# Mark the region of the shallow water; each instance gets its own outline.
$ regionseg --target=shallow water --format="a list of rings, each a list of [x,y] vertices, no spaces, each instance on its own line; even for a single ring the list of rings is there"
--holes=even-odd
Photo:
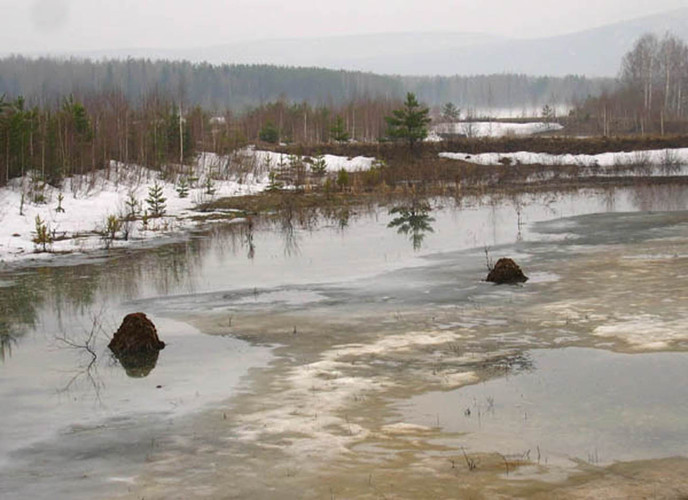
[[[57,490],[62,497],[94,497],[115,494],[152,497],[218,496],[235,482],[237,496],[263,497],[274,487],[289,497],[320,496],[318,476],[303,472],[347,450],[378,449],[369,442],[385,426],[434,413],[448,433],[476,430],[450,426],[450,416],[433,409],[432,394],[453,398],[448,390],[478,381],[486,382],[457,390],[456,394],[495,384],[494,406],[504,405],[494,432],[474,433],[470,450],[490,452],[497,433],[502,440],[518,414],[509,395],[515,391],[511,381],[534,375],[565,385],[560,372],[546,372],[552,357],[563,356],[572,374],[592,358],[596,368],[613,366],[618,355],[589,349],[684,351],[688,340],[680,327],[688,317],[683,305],[687,222],[685,189],[665,186],[558,195],[531,195],[492,201],[433,200],[432,232],[426,230],[419,249],[408,235],[387,227],[392,217],[387,210],[360,211],[343,226],[330,220],[284,232],[267,226],[249,234],[243,226],[216,227],[209,237],[200,233],[189,240],[141,252],[116,253],[109,259],[72,259],[69,265],[9,272],[2,276],[4,360],[0,364],[0,395],[6,424],[0,432],[0,496],[6,498],[46,497]],[[147,378],[130,379],[106,351],[107,339],[125,313],[139,310],[151,315],[168,346]],[[618,444],[618,434],[603,435],[598,442],[536,442],[552,456],[605,464],[611,461],[665,456],[635,428],[638,439]],[[489,259],[509,254],[523,264],[532,280],[524,287],[494,287],[483,282],[487,246]],[[570,410],[547,391],[532,396],[552,413],[530,416],[534,433],[556,434],[557,407],[571,419],[569,425],[584,429],[585,410]],[[601,415],[614,415],[618,408],[586,379],[577,382]],[[68,347],[64,341],[84,343],[95,324],[99,324],[93,347],[99,358],[93,367],[88,352]],[[663,419],[653,431],[660,441],[686,431]],[[624,374],[648,369],[649,355],[637,354]],[[536,362],[532,374],[516,375],[529,354]],[[611,387],[622,388],[623,376],[606,371]],[[630,405],[633,393],[620,393],[638,417],[646,404]],[[427,452],[445,440],[439,432],[423,445]],[[418,409],[401,418],[396,404],[409,398],[405,406]],[[665,409],[666,416],[678,416],[683,408],[678,402]],[[513,451],[534,447],[526,433]],[[359,452],[361,463],[378,460],[376,453]],[[686,357],[674,352],[678,376]],[[679,278],[664,287],[666,272]],[[628,300],[629,286],[636,287],[635,302]],[[657,377],[647,377],[646,397]],[[545,350],[560,346],[586,349]]]
[[[155,446],[155,440],[168,436],[177,422],[242,390],[242,380],[249,369],[265,365],[269,359],[269,352],[230,337],[213,337],[202,334],[189,325],[162,318],[155,318],[159,331],[164,333],[167,344],[149,376],[132,378],[105,350],[104,339],[96,342],[98,357],[92,366],[90,355],[54,339],[46,339],[45,332],[37,338],[22,339],[22,345],[14,349],[11,359],[4,364],[0,387],[3,403],[3,426],[0,432],[0,490],[2,498],[91,498],[119,482],[118,477],[130,477]]]
[[[623,461],[688,455],[688,389],[684,381],[688,368],[688,356],[682,353],[622,354],[593,349],[570,348],[566,349],[527,351],[530,364],[527,370],[449,392],[433,392],[414,397],[399,406],[402,420],[415,424],[440,427],[443,431],[465,433],[465,447],[510,455],[525,454],[542,463],[555,460],[576,459],[602,465]]]

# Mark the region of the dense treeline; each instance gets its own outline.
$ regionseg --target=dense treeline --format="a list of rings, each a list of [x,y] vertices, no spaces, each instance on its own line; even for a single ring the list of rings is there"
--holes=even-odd
[[[151,94],[139,107],[131,107],[122,94],[114,91],[88,96],[82,101],[70,96],[64,99],[56,106],[28,106],[23,96],[11,101],[0,98],[0,182],[5,183],[12,178],[33,170],[48,182],[57,182],[65,176],[91,172],[108,166],[111,160],[156,166],[169,161],[193,154],[192,135],[206,118],[200,108],[192,109],[180,126],[179,109],[170,101]]]
[[[464,116],[471,114],[471,110],[510,109],[521,113],[525,116],[532,116],[532,112],[539,111],[545,104],[554,107],[558,105],[575,105],[592,96],[596,96],[613,86],[613,79],[591,79],[581,76],[551,77],[541,76],[537,77],[520,74],[497,74],[493,75],[464,76],[427,78],[419,77],[405,77],[404,81],[408,89],[413,92],[423,101],[434,107],[448,102],[457,103],[464,111]]]
[[[30,102],[51,102],[70,94],[79,95],[107,90],[119,90],[131,103],[139,103],[152,92],[182,98],[191,105],[208,110],[226,110],[240,111],[282,98],[289,102],[306,102],[314,107],[340,105],[359,99],[402,99],[407,92],[413,92],[429,106],[439,106],[447,102],[456,102],[463,110],[495,108],[537,109],[546,104],[568,104],[599,94],[610,81],[606,79],[588,79],[584,77],[534,77],[512,74],[442,77],[410,77],[377,75],[368,73],[311,68],[295,68],[260,65],[214,65],[140,59],[95,61],[74,59],[62,60],[13,56],[0,60],[0,93],[13,99],[22,95]]]
[[[392,78],[370,74],[310,68],[284,68],[262,65],[217,66],[170,61],[153,61],[141,59],[96,61],[74,59],[64,60],[43,58],[35,59],[14,56],[0,60],[0,93],[13,98],[21,95],[32,101],[40,100],[49,102],[68,94],[76,95],[111,90],[120,91],[131,103],[140,103],[151,92],[182,98],[194,106],[200,106],[207,110],[230,109],[237,111],[287,96],[290,101],[311,103],[320,105],[346,102],[356,97],[381,97],[402,96],[403,90],[400,83]]]
[[[85,94],[78,98],[73,95],[59,100],[55,99],[55,104],[29,106],[23,96],[12,100],[0,96],[0,185],[31,171],[48,182],[57,183],[65,176],[88,173],[107,167],[111,161],[137,164],[155,168],[170,164],[180,165],[190,161],[197,151],[209,151],[225,155],[248,143],[262,139],[268,142],[293,142],[306,145],[345,140],[374,141],[386,134],[385,117],[401,102],[391,99],[359,99],[340,106],[312,106],[307,103],[292,104],[283,99],[256,107],[241,115],[228,111],[219,115],[154,92],[134,103],[129,101],[123,91],[113,90]],[[268,136],[267,131],[272,129],[274,136]]]
[[[685,124],[688,118],[688,45],[682,40],[667,32],[661,39],[652,34],[646,34],[636,41],[635,46],[623,57],[617,85],[614,90],[590,99],[576,111],[577,118],[594,122],[597,132],[607,135],[618,133],[673,133],[685,131]]]

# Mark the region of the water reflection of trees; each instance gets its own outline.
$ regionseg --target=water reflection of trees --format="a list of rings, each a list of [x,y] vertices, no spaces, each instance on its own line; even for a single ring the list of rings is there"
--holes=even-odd
[[[247,258],[252,261],[255,257],[255,253],[254,230],[253,218],[248,218],[247,223],[242,225],[242,235],[244,243],[247,248]]]
[[[644,185],[640,184],[631,188],[631,202],[636,209],[640,211],[671,211],[686,210],[688,203],[688,186],[679,184],[648,184]]]
[[[11,284],[0,288],[0,361],[4,361],[12,355],[12,349],[17,343],[19,338],[24,335],[26,331],[35,327],[37,320],[37,307],[43,299],[37,290],[21,285],[26,279],[26,275],[18,275]]]
[[[112,299],[119,300],[140,296],[143,288],[151,286],[161,293],[166,293],[188,280],[193,274],[193,250],[183,245],[174,249],[156,249],[145,252],[127,252],[113,257],[106,263],[48,267],[28,269],[15,273],[9,273],[10,285],[0,288],[0,362],[12,355],[12,350],[20,347],[22,337],[32,330],[36,330],[42,322],[50,322],[44,326],[46,331],[62,330],[68,317],[87,316],[95,303],[111,303]]]
[[[287,256],[294,256],[300,253],[298,236],[297,233],[293,213],[289,210],[280,213],[280,223],[281,233],[283,237],[284,245],[284,254]]]
[[[65,385],[58,391],[66,393],[73,389],[81,380],[85,380],[93,391],[97,400],[100,401],[100,392],[103,385],[98,372],[98,337],[104,333],[102,325],[102,310],[101,314],[93,314],[91,327],[82,338],[79,339],[63,330],[61,333],[56,336],[56,340],[59,346],[76,352],[78,357],[73,372]]]
[[[14,349],[20,348],[22,338],[26,333],[37,329],[42,321],[58,323],[45,326],[47,331],[61,331],[64,327],[64,321],[71,316],[88,318],[94,304],[106,304],[143,296],[147,294],[167,295],[181,289],[188,293],[193,293],[205,257],[211,252],[227,252],[234,256],[240,251],[246,250],[248,259],[254,257],[256,249],[253,239],[253,222],[211,227],[207,232],[192,235],[187,241],[174,243],[145,250],[126,250],[109,253],[107,261],[100,260],[83,264],[29,268],[3,274],[8,285],[0,287],[0,362],[11,356]],[[116,325],[108,325],[113,332]]]
[[[5,331],[5,326],[1,325],[0,326],[3,330],[0,334],[0,361],[4,361],[8,358],[12,356],[12,351],[13,345],[17,343],[16,335],[9,331]]]
[[[393,208],[389,211],[390,215],[396,215],[396,217],[389,222],[388,227],[397,229],[398,234],[410,235],[410,240],[415,251],[420,249],[426,234],[434,232],[431,223],[436,220],[429,215],[432,209],[429,204],[425,201],[414,199],[409,205],[401,205]]]
[[[273,222],[283,238],[283,248],[285,256],[294,256],[300,253],[299,231],[312,231],[324,224],[333,224],[341,231],[347,229],[351,221],[361,214],[377,210],[377,206],[371,205],[357,207],[357,211],[353,211],[349,206],[330,205],[318,206],[300,206],[296,204],[292,196],[286,196],[279,206]]]
[[[345,231],[353,220],[366,214],[379,213],[380,207],[373,203],[353,208],[336,204],[303,208],[293,200],[286,200],[273,216],[238,221],[232,224],[216,225],[194,234],[186,241],[173,243],[147,250],[129,250],[109,253],[107,261],[100,260],[71,266],[49,266],[4,273],[5,286],[0,286],[0,362],[11,356],[13,351],[21,347],[21,338],[29,331],[36,329],[44,315],[50,321],[68,314],[87,315],[95,302],[109,303],[147,295],[167,295],[181,289],[185,292],[194,293],[204,260],[210,251],[219,256],[253,258],[260,250],[254,236],[258,231],[276,231],[282,235],[285,254],[293,255],[299,252],[299,234],[325,224]],[[660,184],[594,190],[594,194],[607,202],[607,207],[614,208],[614,200],[626,200],[639,210],[686,210],[688,185]],[[433,232],[430,202],[414,195],[412,199],[396,200],[396,206],[388,212],[394,216],[388,226],[409,237],[414,249],[420,249],[427,233]],[[535,202],[544,206],[559,199],[564,193],[543,193],[535,195],[495,198],[494,203],[512,203],[516,210],[517,218],[523,208]],[[468,200],[456,198],[456,209],[461,210],[468,206]]]

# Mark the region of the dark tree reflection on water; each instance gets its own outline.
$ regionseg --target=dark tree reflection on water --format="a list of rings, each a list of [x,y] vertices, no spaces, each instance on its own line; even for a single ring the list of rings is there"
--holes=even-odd
[[[247,253],[247,258],[252,261],[255,257],[255,253],[256,249],[254,239],[254,226],[252,218],[249,217],[246,224],[242,225],[242,231],[244,239],[244,243],[248,250]]]
[[[632,203],[639,211],[650,211],[657,210],[658,206],[663,207],[659,210],[665,211],[667,210],[676,211],[686,210],[688,203],[688,198],[686,195],[686,186],[682,185],[644,185],[640,184],[632,190]]]
[[[414,200],[408,205],[403,205],[392,208],[389,213],[396,216],[388,225],[389,228],[397,228],[398,234],[402,234],[409,235],[414,250],[420,250],[426,234],[435,232],[430,224],[436,220],[429,215],[432,210],[430,206],[426,201]]]
[[[12,350],[13,346],[17,341],[16,337],[9,331],[7,325],[0,325],[0,329],[3,331],[0,334],[0,361],[4,361],[8,358],[12,356]]]
[[[43,303],[43,298],[38,289],[21,285],[28,279],[28,274],[20,274],[9,286],[0,287],[0,361],[4,362],[8,358],[12,356],[13,347],[17,345],[20,338],[29,330],[33,329],[37,322],[37,307]]]

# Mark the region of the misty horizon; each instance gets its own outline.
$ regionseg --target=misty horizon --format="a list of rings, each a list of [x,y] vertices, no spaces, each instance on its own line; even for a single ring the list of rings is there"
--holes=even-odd
[[[429,34],[472,34],[526,40],[566,35],[685,8],[685,3],[680,0],[662,0],[651,5],[639,0],[622,3],[606,0],[596,2],[595,9],[583,9],[578,6],[552,5],[542,0],[530,0],[516,5],[505,0],[494,0],[476,5],[466,2],[453,2],[438,0],[420,9],[415,2],[397,2],[393,5],[387,0],[371,4],[355,0],[344,5],[328,2],[314,5],[299,0],[286,5],[270,0],[229,4],[215,0],[201,0],[193,5],[177,0],[142,2],[126,0],[114,4],[105,1],[67,0],[40,0],[19,4],[6,0],[1,0],[6,25],[0,35],[0,46],[3,53],[51,53],[139,49],[167,49],[196,48],[246,42],[302,40],[412,33]]]

